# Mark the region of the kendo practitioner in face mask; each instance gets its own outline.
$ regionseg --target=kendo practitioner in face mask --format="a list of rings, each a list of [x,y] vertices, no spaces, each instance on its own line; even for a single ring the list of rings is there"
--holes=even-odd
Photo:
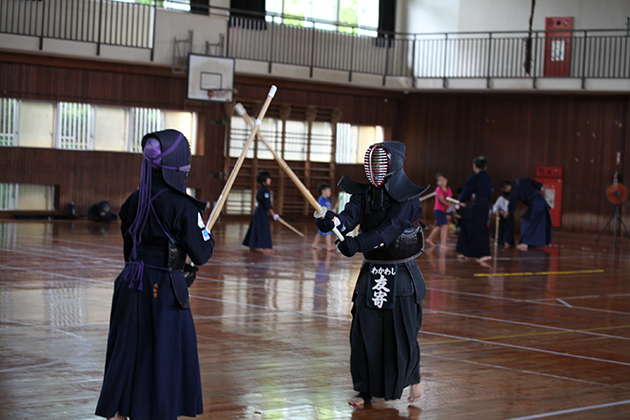
[[[323,219],[316,219],[316,224],[321,232],[331,231],[335,225],[345,234],[360,225],[359,234],[355,237],[346,236],[344,241],[338,243],[338,248],[347,258],[362,252],[364,261],[353,294],[352,324],[350,333],[351,355],[351,372],[354,388],[359,394],[348,401],[350,405],[361,407],[375,396],[387,400],[400,399],[404,388],[411,385],[409,401],[417,401],[423,396],[420,381],[420,352],[417,339],[422,320],[422,301],[425,296],[425,283],[419,268],[414,259],[424,251],[422,230],[424,226],[419,220],[423,211],[418,197],[426,188],[414,185],[406,176],[403,167],[406,149],[403,143],[393,141],[371,145],[365,155],[364,167],[369,183],[357,183],[344,176],[339,183],[339,188],[353,196],[339,215],[329,211]]]
[[[189,304],[188,289],[194,279],[197,268],[185,263],[187,255],[195,265],[202,265],[213,255],[214,239],[206,229],[200,212],[208,205],[186,194],[186,182],[191,160],[190,146],[183,134],[173,129],[147,134],[142,140],[144,157],[139,189],[130,196],[123,205],[119,214],[124,242],[125,267],[115,282],[103,384],[96,411],[97,415],[111,419],[156,420],[176,420],[178,416],[195,416],[203,412],[202,395],[195,329]]]

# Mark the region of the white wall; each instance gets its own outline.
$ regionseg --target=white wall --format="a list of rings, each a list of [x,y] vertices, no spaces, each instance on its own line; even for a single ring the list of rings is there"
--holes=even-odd
[[[397,10],[397,31],[413,33],[484,31],[522,31],[528,29],[531,6],[531,0],[399,0]],[[630,3],[626,0],[536,0],[533,28],[543,31],[546,17],[560,17],[567,16],[574,17],[574,29],[616,29],[625,28],[626,20],[630,15]]]
[[[188,140],[191,148],[192,154],[196,154],[197,121],[197,114],[189,112],[165,111],[165,118],[164,129],[174,129],[180,131]]]
[[[458,31],[460,0],[397,0],[396,32],[411,33],[455,32]]]
[[[630,3],[626,0],[537,0],[534,16],[533,29],[544,30],[546,17],[574,17],[574,29],[614,29],[625,28],[626,20],[630,13]],[[459,21],[459,31],[483,31],[524,30],[528,29],[531,6],[531,1],[527,0],[460,0]]]
[[[129,127],[128,116],[129,112],[128,108],[119,107],[97,106],[96,112],[94,136],[94,146],[95,150],[112,151],[128,151],[128,137]]]
[[[172,61],[174,45],[174,39],[181,40],[187,39],[189,30],[193,30],[193,43],[192,52],[197,53],[205,53],[206,40],[211,44],[219,43],[221,33],[227,35],[227,19],[223,16],[214,16],[198,15],[186,12],[158,9],[156,16],[155,51],[154,63],[171,65]]]
[[[22,101],[21,108],[19,135],[19,147],[40,147],[49,148],[54,147],[54,121],[55,107],[53,103],[44,102]]]
[[[18,191],[17,210],[54,210],[53,201],[54,203],[53,190],[53,186],[25,184],[20,184],[18,187]]]

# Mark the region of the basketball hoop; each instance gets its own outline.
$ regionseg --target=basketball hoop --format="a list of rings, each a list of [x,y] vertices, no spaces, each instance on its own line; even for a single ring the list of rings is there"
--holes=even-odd
[[[208,88],[207,93],[208,98],[213,98],[215,95],[215,91],[213,89],[209,89]]]

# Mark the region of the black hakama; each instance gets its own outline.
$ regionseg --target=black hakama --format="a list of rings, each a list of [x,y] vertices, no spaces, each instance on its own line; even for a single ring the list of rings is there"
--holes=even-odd
[[[506,218],[500,216],[499,221],[498,245],[503,246],[504,244],[508,244],[511,246],[515,246],[514,237],[514,218],[512,214],[509,214]]]
[[[256,194],[257,205],[245,237],[242,243],[245,246],[256,249],[271,249],[272,245],[271,230],[268,213],[272,207],[271,203],[269,190],[266,185],[261,185]]]
[[[153,202],[154,213],[150,213],[142,233],[142,243],[138,244],[136,258],[130,258],[131,248],[127,227],[134,221],[139,192],[134,193],[123,205],[120,212],[127,265],[115,281],[103,383],[95,414],[109,419],[117,413],[135,420],[176,420],[179,415],[193,417],[203,412],[202,394],[195,328],[189,307],[187,283],[182,271],[169,270],[167,261],[169,238],[184,250],[196,265],[203,265],[213,253],[214,240],[205,228],[198,209],[191,201],[166,186],[163,180],[153,177],[152,196],[161,191]],[[141,266],[142,275],[137,284],[132,272]]]
[[[521,232],[519,243],[528,245],[530,247],[540,247],[552,244],[552,225],[549,211],[549,207],[544,197],[540,191],[542,187],[542,183],[529,178],[521,178],[514,182],[510,196],[509,212],[513,215],[519,200],[529,206],[528,210],[521,216]]]
[[[404,388],[420,382],[420,351],[417,339],[422,322],[422,300],[424,296],[424,280],[416,263],[412,260],[407,265],[398,263],[398,274],[396,280],[396,302],[393,309],[387,311],[366,306],[366,293],[369,275],[369,264],[364,263],[355,289],[350,338],[351,350],[351,373],[355,390],[366,395],[383,398],[387,400],[400,399]],[[419,290],[416,294],[416,286]]]
[[[491,255],[490,248],[490,243],[487,224],[488,224],[488,216],[490,209],[490,197],[492,193],[492,181],[484,169],[469,177],[462,190],[460,197],[460,201],[464,203],[468,202],[474,193],[475,199],[471,209],[464,209],[460,222],[460,229],[456,249],[458,253],[466,257],[475,258],[479,258]],[[469,202],[467,205],[472,206]]]
[[[538,196],[534,197],[528,210],[522,215],[521,222],[521,233],[519,242],[534,247],[542,247],[551,244],[552,240],[552,224],[547,202],[540,193]]]

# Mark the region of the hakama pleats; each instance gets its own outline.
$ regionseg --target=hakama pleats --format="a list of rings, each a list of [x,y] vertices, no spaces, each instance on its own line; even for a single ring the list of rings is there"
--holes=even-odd
[[[242,244],[251,248],[260,249],[268,249],[272,248],[271,229],[268,214],[260,204],[256,208],[245,237]]]
[[[117,412],[134,420],[176,420],[179,415],[193,417],[203,412],[203,406],[195,327],[190,309],[181,309],[174,296],[169,272],[144,267],[143,290],[129,289],[129,283],[122,278],[131,267],[127,266],[115,281],[103,384],[96,411],[97,415],[110,418]],[[182,276],[176,281],[185,281],[181,272],[172,276]]]
[[[486,201],[485,203],[475,203],[472,212],[472,217],[468,220],[461,220],[460,230],[457,243],[456,250],[458,253],[471,258],[479,258],[491,255],[490,248],[490,243],[488,229],[487,225],[488,221],[489,206]]]
[[[527,211],[523,214],[521,221],[521,235],[518,243],[526,244],[532,247],[540,247],[552,244],[552,226],[551,219],[547,202],[541,194],[533,199],[531,204]]]
[[[351,353],[351,373],[355,390],[364,394],[389,400],[401,398],[403,388],[420,382],[420,351],[417,339],[422,320],[422,306],[415,293],[396,297],[395,307],[391,310],[370,309],[366,304],[366,295],[359,292],[354,295],[353,316],[350,335]],[[399,269],[397,282],[401,291],[405,294],[405,289],[413,291],[409,272],[403,268]],[[367,283],[368,270],[362,269],[357,285],[357,290]]]

